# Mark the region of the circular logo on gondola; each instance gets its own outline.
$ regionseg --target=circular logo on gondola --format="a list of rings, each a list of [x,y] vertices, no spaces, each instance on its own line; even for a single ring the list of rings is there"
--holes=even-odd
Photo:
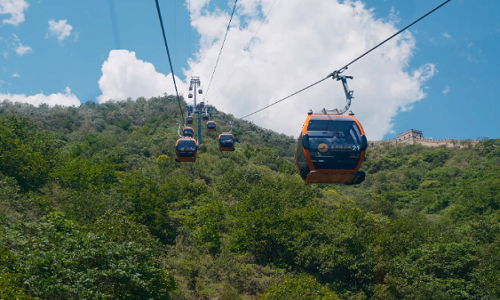
[[[319,143],[318,150],[323,153],[328,151],[328,145],[324,143],[321,143],[320,145]]]

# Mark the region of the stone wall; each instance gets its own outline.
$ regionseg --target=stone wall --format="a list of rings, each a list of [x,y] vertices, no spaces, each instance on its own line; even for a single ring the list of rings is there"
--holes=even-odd
[[[423,136],[421,131],[411,129],[410,130],[398,135],[398,139],[391,139],[379,141],[368,141],[369,147],[380,147],[385,144],[395,145],[400,144],[406,145],[413,144],[420,144],[426,147],[436,147],[445,146],[449,148],[466,148],[474,145],[480,142],[479,141],[473,140],[441,139],[443,140],[428,139],[421,137]]]

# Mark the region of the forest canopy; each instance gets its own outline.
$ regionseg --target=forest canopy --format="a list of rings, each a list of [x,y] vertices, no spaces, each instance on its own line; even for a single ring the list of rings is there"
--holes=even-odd
[[[78,107],[40,106],[3,101],[0,108],[0,299],[476,299],[497,299],[500,295],[500,140],[488,139],[460,148],[427,148],[420,145],[383,145],[369,148],[362,170],[368,175],[360,186],[305,185],[293,166],[294,138],[262,128],[214,109],[213,118],[232,123],[236,144],[235,152],[221,153],[216,144],[217,133],[202,132],[203,141],[195,163],[176,163],[174,146],[181,117],[175,97],[166,96],[99,104],[89,102]],[[230,127],[220,122],[217,132],[228,131]]]

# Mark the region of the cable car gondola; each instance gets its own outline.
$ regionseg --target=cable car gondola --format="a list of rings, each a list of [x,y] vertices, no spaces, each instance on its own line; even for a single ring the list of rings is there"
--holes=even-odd
[[[343,84],[347,102],[346,106],[340,110],[336,109],[328,111],[324,109],[319,113],[309,112],[297,141],[295,149],[295,166],[300,175],[306,183],[345,184],[361,184],[365,178],[365,173],[359,170],[364,159],[367,146],[367,139],[361,125],[352,112],[347,115],[342,115],[349,109],[354,92],[348,89],[347,80],[353,77],[340,75],[340,72],[335,72],[332,77],[337,80],[341,80]]]
[[[185,120],[185,123],[188,124],[192,124],[193,122],[193,117],[191,116],[187,116]]]
[[[188,137],[192,137],[194,135],[194,131],[192,127],[184,127],[183,132],[183,136]]]
[[[301,177],[308,183],[360,184],[365,178],[365,173],[358,171],[364,159],[367,146],[367,140],[364,131],[359,122],[353,115],[348,115],[310,114],[305,121],[302,131],[297,141],[295,151],[295,165]]]
[[[193,94],[191,93],[189,93],[188,96],[188,98],[193,98]]]
[[[224,132],[226,133],[221,133],[218,138],[218,143],[220,152],[221,151],[233,151],[235,150],[234,146],[235,142],[235,138],[233,134],[232,133]]]
[[[202,119],[205,120],[209,120],[210,116],[208,113],[203,113],[202,115]]]
[[[205,107],[205,103],[202,101],[198,103],[197,106],[197,107],[201,108]]]
[[[213,132],[216,131],[216,122],[214,121],[209,121],[206,123],[207,129],[209,132]]]
[[[204,93],[203,92],[201,88],[198,90],[199,95],[200,94]]]
[[[197,143],[195,139],[190,137],[182,137],[177,140],[176,145],[176,153],[177,157],[174,159],[178,162],[195,162],[198,147]]]

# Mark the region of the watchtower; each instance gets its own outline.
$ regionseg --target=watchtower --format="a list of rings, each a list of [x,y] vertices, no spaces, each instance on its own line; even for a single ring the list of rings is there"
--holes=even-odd
[[[414,144],[415,140],[419,140],[423,139],[423,136],[422,131],[411,129],[407,131],[397,135],[397,143]]]

